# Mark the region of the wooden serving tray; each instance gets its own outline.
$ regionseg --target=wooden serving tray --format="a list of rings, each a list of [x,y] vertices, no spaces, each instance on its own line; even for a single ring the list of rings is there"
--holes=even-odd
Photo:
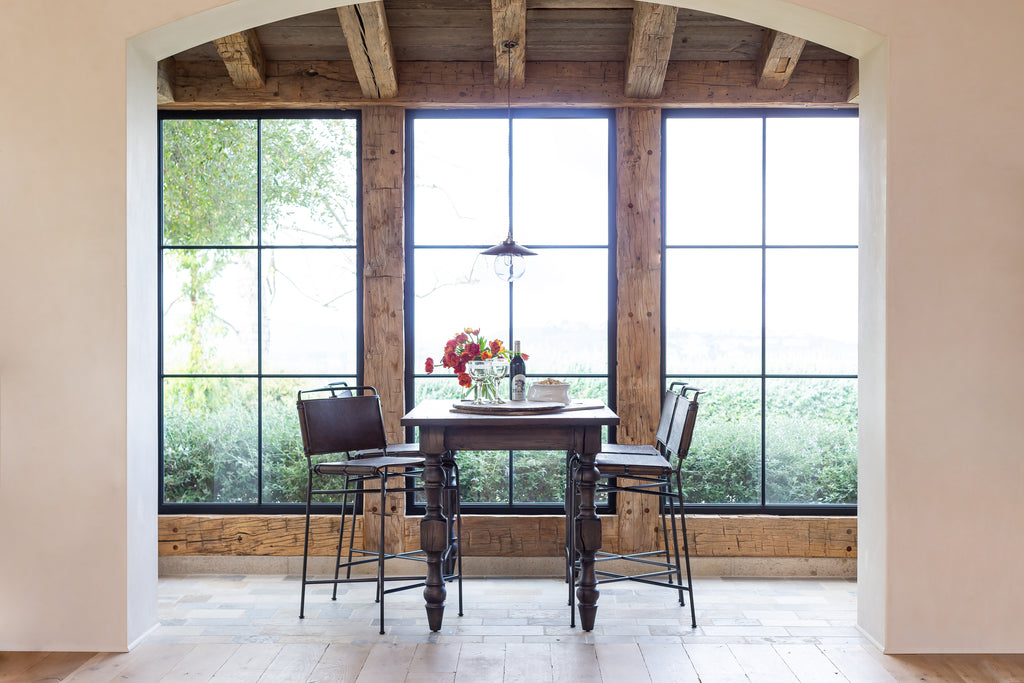
[[[567,405],[561,402],[524,401],[508,402],[501,404],[486,404],[476,405],[466,401],[455,401],[450,411],[462,413],[498,415],[528,415],[542,413],[575,410],[583,410],[597,408],[603,405],[600,401],[576,400]]]

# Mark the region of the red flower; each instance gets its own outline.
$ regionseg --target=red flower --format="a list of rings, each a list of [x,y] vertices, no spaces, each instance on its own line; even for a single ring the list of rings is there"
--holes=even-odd
[[[444,348],[440,361],[444,368],[451,369],[458,379],[459,384],[467,389],[473,386],[473,380],[466,371],[468,361],[475,359],[503,358],[510,359],[511,353],[500,339],[489,340],[480,335],[480,328],[467,327],[445,342]],[[426,358],[425,367],[428,374],[432,373],[435,367],[435,362],[433,358]],[[523,358],[528,358],[527,354],[522,354]]]

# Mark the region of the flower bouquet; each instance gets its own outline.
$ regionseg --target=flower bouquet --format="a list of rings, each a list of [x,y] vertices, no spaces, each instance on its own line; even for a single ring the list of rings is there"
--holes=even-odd
[[[480,334],[480,329],[467,327],[446,342],[441,360],[442,367],[452,370],[458,377],[459,385],[467,389],[466,397],[474,393],[474,402],[479,403],[489,402],[500,403],[504,402],[497,394],[496,382],[506,375],[511,354],[500,339],[488,340]],[[433,372],[435,365],[433,358],[426,358],[425,369],[428,374]]]

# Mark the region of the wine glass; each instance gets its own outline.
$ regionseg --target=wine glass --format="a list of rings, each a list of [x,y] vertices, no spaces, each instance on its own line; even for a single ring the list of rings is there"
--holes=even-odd
[[[489,370],[487,361],[479,360],[471,360],[466,363],[467,372],[474,383],[474,387],[476,388],[475,397],[471,402],[472,405],[480,405],[488,403],[483,397],[483,393],[484,384],[489,380]]]
[[[507,402],[501,397],[498,386],[501,380],[506,377],[509,369],[509,360],[498,355],[490,360],[490,381],[493,389],[491,402],[497,404],[502,404]]]

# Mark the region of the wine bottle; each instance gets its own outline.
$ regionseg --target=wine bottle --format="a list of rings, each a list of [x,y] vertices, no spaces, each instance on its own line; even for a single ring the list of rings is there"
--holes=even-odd
[[[526,398],[526,385],[525,362],[521,355],[519,341],[514,341],[513,357],[510,363],[509,370],[511,384],[510,399],[513,401],[524,401]]]

